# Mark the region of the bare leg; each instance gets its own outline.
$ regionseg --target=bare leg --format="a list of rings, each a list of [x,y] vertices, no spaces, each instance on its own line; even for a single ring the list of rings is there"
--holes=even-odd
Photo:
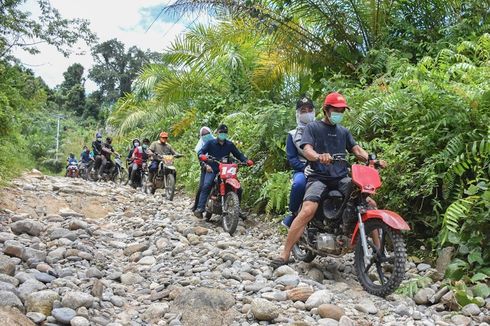
[[[280,256],[286,263],[289,259],[290,253],[293,247],[298,241],[303,233],[305,228],[308,223],[313,217],[318,207],[318,203],[310,201],[305,201],[298,215],[294,220],[289,230],[285,244],[284,249]]]

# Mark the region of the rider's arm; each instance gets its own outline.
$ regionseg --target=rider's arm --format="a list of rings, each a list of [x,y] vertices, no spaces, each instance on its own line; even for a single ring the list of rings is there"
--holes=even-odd
[[[299,159],[299,154],[297,149],[295,145],[294,144],[292,136],[289,133],[287,137],[286,148],[286,154],[288,161],[293,169],[297,171],[304,171],[306,164]]]
[[[167,145],[171,154],[172,155],[176,155],[177,154],[175,150],[168,144]]]
[[[351,150],[354,155],[355,155],[357,159],[363,162],[366,162],[368,159],[368,153],[358,145],[355,145]]]
[[[246,162],[247,160],[247,159],[244,154],[240,151],[239,151],[235,145],[236,144],[231,143],[231,152],[233,155],[235,157],[241,161],[242,162]]]

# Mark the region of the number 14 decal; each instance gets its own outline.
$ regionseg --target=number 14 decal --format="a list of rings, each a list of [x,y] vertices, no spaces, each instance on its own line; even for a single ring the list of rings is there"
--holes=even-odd
[[[222,167],[222,174],[236,174],[237,172],[237,171],[236,167],[228,167],[224,166],[226,167]]]

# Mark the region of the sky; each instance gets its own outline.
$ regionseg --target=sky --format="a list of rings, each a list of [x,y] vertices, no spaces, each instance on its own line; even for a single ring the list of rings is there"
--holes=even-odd
[[[198,17],[161,15],[148,32],[144,33],[161,11],[164,5],[173,0],[50,0],[52,6],[57,9],[64,18],[81,18],[89,20],[92,31],[96,33],[100,43],[115,38],[126,44],[126,49],[134,45],[143,50],[149,49],[153,51],[162,52],[176,37],[184,32],[188,26],[208,18]],[[47,84],[51,87],[58,85],[63,81],[63,73],[72,63],[81,63],[85,68],[85,78],[93,63],[89,48],[86,44],[80,43],[82,55],[72,55],[66,58],[53,47],[43,43],[37,48],[41,51],[39,54],[31,55],[21,50],[14,51],[14,55],[27,67],[34,71],[36,75],[42,77]],[[24,6],[35,17],[39,11],[35,0],[28,0]],[[96,85],[91,81],[87,79],[85,86],[88,92],[96,90]]]

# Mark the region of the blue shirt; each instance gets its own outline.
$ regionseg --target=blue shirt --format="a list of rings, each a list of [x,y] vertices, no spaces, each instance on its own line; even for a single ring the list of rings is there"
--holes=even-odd
[[[239,160],[243,162],[247,161],[247,159],[236,147],[231,141],[225,140],[223,144],[220,144],[217,139],[207,141],[204,145],[198,152],[198,156],[205,154],[212,156],[218,160],[220,160],[224,157],[229,156],[230,153]],[[219,165],[215,162],[210,162],[210,165],[215,173],[219,173],[218,172]]]
[[[306,168],[306,163],[301,161],[299,157],[299,153],[294,143],[293,138],[291,134],[288,134],[287,138],[286,147],[286,153],[288,161],[295,172],[304,172],[305,166]]]
[[[329,153],[330,155],[341,154],[345,155],[347,151],[351,152],[356,143],[349,130],[342,126],[338,125],[332,125],[328,124],[323,121],[315,121],[308,124],[304,130],[300,146],[302,148],[308,144],[312,146],[315,151],[319,154]],[[310,165],[314,172],[307,177],[323,180],[330,180],[344,177],[348,175],[347,165],[343,162],[335,162],[332,164],[322,164],[318,162],[310,162]]]
[[[91,158],[91,156],[90,152],[88,153],[85,151],[83,151],[80,156],[81,156],[81,160],[83,163],[87,163],[90,162]]]

